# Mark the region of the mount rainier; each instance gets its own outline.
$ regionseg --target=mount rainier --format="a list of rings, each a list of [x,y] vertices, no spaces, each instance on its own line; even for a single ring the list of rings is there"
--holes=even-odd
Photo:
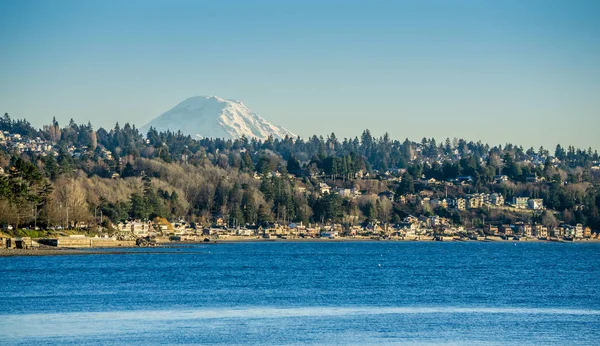
[[[179,131],[194,138],[216,138],[235,139],[243,137],[265,140],[271,135],[275,138],[296,137],[293,133],[283,127],[274,125],[251,111],[240,101],[223,99],[215,96],[195,96],[187,99],[140,128],[141,133],[145,134],[153,126],[158,132],[169,130],[175,132]]]

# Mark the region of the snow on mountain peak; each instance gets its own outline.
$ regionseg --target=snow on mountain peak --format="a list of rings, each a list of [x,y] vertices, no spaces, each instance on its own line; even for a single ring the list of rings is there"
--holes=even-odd
[[[234,139],[243,137],[265,140],[271,135],[275,138],[296,137],[293,133],[283,127],[274,125],[251,111],[240,101],[224,99],[217,96],[194,96],[185,100],[140,128],[144,135],[153,126],[158,132],[169,130],[175,132],[179,131],[197,138],[217,138]]]

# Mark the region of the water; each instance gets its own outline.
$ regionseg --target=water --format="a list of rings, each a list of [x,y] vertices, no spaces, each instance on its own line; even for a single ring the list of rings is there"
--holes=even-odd
[[[597,344],[600,337],[600,244],[512,243],[406,243],[386,242],[352,243],[274,243],[270,242],[187,246],[181,248],[132,250],[132,254],[0,258],[0,344],[7,344],[245,344],[519,344],[558,344],[581,345]]]

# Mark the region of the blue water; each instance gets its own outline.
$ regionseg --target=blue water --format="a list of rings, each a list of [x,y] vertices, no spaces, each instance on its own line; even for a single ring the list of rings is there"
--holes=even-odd
[[[181,344],[412,344],[558,344],[581,345],[597,344],[600,339],[600,244],[512,243],[274,243],[270,242],[187,246],[178,248],[132,250],[127,254],[0,258],[0,344]]]

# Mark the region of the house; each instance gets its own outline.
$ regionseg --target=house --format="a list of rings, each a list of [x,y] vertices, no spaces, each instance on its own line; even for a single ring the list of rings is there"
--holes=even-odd
[[[465,181],[470,183],[473,182],[473,177],[469,175],[470,176],[458,176],[457,179],[458,182],[461,182]]]
[[[347,188],[338,188],[334,190],[334,191],[342,197],[350,197],[351,193],[351,190]]]
[[[513,234],[513,230],[511,226],[507,224],[502,224],[502,225],[498,227],[498,232],[504,234],[508,236]]]
[[[335,190],[341,197],[348,198],[356,198],[361,195],[360,191],[359,191],[355,188],[350,189],[346,188],[339,188]]]
[[[331,188],[328,184],[324,183],[320,183],[319,185],[320,193],[323,194],[329,194],[331,190]]]
[[[504,175],[495,175],[493,178],[494,182],[497,184],[503,183],[504,182],[508,182],[509,180],[508,176]]]
[[[489,197],[489,200],[490,204],[498,206],[500,206],[504,205],[504,197],[500,194],[496,193],[492,193]]]
[[[515,197],[517,196],[513,197],[512,202],[513,207],[518,208],[526,209],[527,207],[529,198],[527,197]]]
[[[548,236],[548,232],[547,227],[540,224],[537,224],[533,226],[534,229],[534,233],[535,237],[540,238],[547,238]]]
[[[428,186],[429,185],[438,185],[442,183],[434,178],[429,178],[431,179],[421,180],[421,181],[424,185]]]
[[[437,208],[440,207],[441,201],[438,199],[432,199],[431,201],[430,199],[430,204],[433,208]]]
[[[584,234],[584,230],[582,224],[576,224],[575,228],[574,229],[574,237],[577,238],[583,238]]]
[[[497,228],[499,227],[489,224],[485,224],[483,230],[485,234],[488,234],[493,235],[498,234],[499,229]]]
[[[481,196],[479,195],[469,195],[467,201],[467,205],[469,209],[476,209],[482,206],[483,202],[483,200]]]
[[[334,239],[338,237],[339,235],[338,231],[330,230],[328,231],[324,231],[320,233],[320,237],[323,238]]]
[[[440,200],[439,201],[437,205],[437,206],[441,208],[447,209],[449,205],[451,202],[448,198],[444,198]]]
[[[531,209],[535,210],[539,210],[544,209],[543,204],[543,199],[533,199],[533,198],[528,200],[528,207]]]
[[[526,176],[526,182],[531,183],[535,183],[539,182],[543,180],[544,179],[539,177],[535,174],[531,174]]]
[[[559,238],[561,238],[565,237],[565,229],[562,227],[555,227],[552,231],[552,236]]]
[[[391,191],[389,191],[379,192],[378,197],[381,199],[387,199],[393,202],[394,200],[395,193]]]
[[[463,198],[457,198],[454,203],[455,208],[459,210],[466,210],[466,200]]]
[[[148,235],[150,230],[148,224],[143,222],[131,222],[129,225],[131,233],[135,236],[146,236]]]
[[[576,238],[576,231],[574,227],[569,225],[565,225],[563,226],[564,230],[564,237],[567,238]]]
[[[431,216],[428,218],[426,223],[428,227],[436,227],[441,225],[442,221],[440,217],[436,215],[437,216]]]
[[[531,224],[527,224],[521,223],[517,225],[517,228],[518,234],[523,235],[527,237],[533,237],[533,230]]]
[[[255,231],[251,229],[244,228],[242,229],[238,229],[236,233],[237,233],[238,236],[253,236],[255,235]]]
[[[418,218],[412,215],[409,215],[403,219],[403,222],[410,224],[415,224],[419,222]]]

